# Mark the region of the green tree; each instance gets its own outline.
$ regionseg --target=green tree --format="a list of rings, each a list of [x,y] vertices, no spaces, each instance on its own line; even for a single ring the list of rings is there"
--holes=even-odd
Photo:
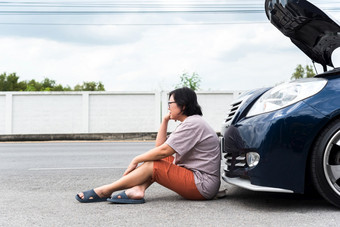
[[[19,80],[19,77],[15,74],[17,73],[12,73],[8,75],[5,73],[4,73],[0,75],[0,91],[18,91],[25,90],[26,86],[25,83],[17,81]]]
[[[201,79],[199,75],[195,72],[190,75],[186,72],[184,72],[180,77],[180,82],[176,87],[176,88],[183,87],[187,87],[193,89],[195,91],[199,90],[200,88]]]
[[[104,84],[103,86],[102,82],[96,82],[93,81],[89,82],[83,82],[83,84],[81,85],[77,84],[74,88],[74,91],[105,91]]]
[[[40,82],[33,79],[28,81],[19,81],[19,76],[14,73],[8,75],[4,73],[0,75],[0,91],[73,91],[71,87],[67,85],[65,87],[60,84],[57,84],[56,81],[48,78],[44,78],[44,80]],[[104,85],[100,82],[83,82],[83,84],[75,86],[74,90],[79,91],[105,91]]]
[[[314,77],[315,75],[313,68],[311,65],[306,65],[304,69],[300,63],[295,69],[295,71],[292,75],[291,79],[293,80],[297,79],[306,78]]]
[[[292,76],[291,79],[299,79],[303,78],[305,73],[304,69],[300,63],[295,69],[295,71]]]
[[[315,74],[312,66],[310,65],[306,65],[306,77],[309,78],[313,77],[317,74]]]
[[[41,83],[41,90],[46,91],[51,91],[56,87],[56,83],[55,81],[48,78],[44,78],[44,79]]]
[[[42,85],[41,83],[36,81],[34,79],[30,80],[28,83],[27,81],[27,86],[25,91],[42,91],[43,86]]]
[[[64,87],[60,84],[56,84],[56,81],[54,80],[52,80],[48,78],[44,78],[44,79],[41,83],[41,89],[39,90],[44,91],[71,91],[72,89],[68,86]]]

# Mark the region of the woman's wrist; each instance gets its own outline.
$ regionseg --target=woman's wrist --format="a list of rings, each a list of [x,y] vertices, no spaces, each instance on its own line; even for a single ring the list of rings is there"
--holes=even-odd
[[[137,164],[138,164],[143,161],[140,160],[140,156],[139,158],[140,155],[136,156],[134,159],[133,157],[132,163]]]
[[[163,117],[163,122],[168,123],[171,118],[170,119],[170,114],[169,113]]]
[[[163,118],[163,124],[166,124],[167,125],[170,120],[170,117],[167,117],[167,116]]]

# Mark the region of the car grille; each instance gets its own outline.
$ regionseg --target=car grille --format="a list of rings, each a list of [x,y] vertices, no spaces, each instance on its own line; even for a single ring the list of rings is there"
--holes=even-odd
[[[241,144],[236,145],[235,137],[232,136],[233,140],[227,136],[227,137],[222,139],[222,148],[221,146],[223,161],[225,164],[224,169],[225,175],[229,177],[246,177],[246,170],[248,166],[246,162],[246,152],[242,149],[240,150],[239,148],[243,148],[243,145]],[[248,97],[246,96],[231,103],[229,108],[229,112],[227,113],[223,127],[230,133],[233,127],[232,124],[233,119],[237,116],[239,109],[243,103]],[[224,131],[222,136],[226,136]],[[226,140],[228,144],[224,144]]]
[[[224,156],[225,160],[226,160],[225,162],[228,167],[245,167],[246,165],[246,159],[244,154],[242,155],[238,155],[240,156],[233,157],[232,153],[226,153]]]
[[[229,113],[228,113],[226,118],[225,121],[226,122],[231,121],[234,117],[242,102],[243,101],[237,101],[239,102],[232,103],[230,106]]]
[[[224,158],[225,164],[224,171],[227,177],[246,177],[246,168],[248,167],[246,163],[246,159],[245,154],[233,153],[224,153]]]

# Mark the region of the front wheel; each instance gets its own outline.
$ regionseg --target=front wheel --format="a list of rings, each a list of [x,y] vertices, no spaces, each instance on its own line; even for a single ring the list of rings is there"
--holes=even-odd
[[[340,207],[340,119],[338,119],[325,128],[321,133],[316,142],[312,152],[311,163],[311,167],[312,179],[315,186],[319,193],[328,201],[338,207]]]

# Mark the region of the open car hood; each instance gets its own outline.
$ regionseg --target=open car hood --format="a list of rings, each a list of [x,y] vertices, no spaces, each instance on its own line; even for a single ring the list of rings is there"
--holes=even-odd
[[[321,10],[306,0],[265,0],[265,8],[266,14],[271,23],[285,35],[289,37],[293,43],[315,62],[320,63],[323,67],[325,72],[328,66],[334,67],[331,58],[333,51],[340,46],[340,26],[336,23]]]

